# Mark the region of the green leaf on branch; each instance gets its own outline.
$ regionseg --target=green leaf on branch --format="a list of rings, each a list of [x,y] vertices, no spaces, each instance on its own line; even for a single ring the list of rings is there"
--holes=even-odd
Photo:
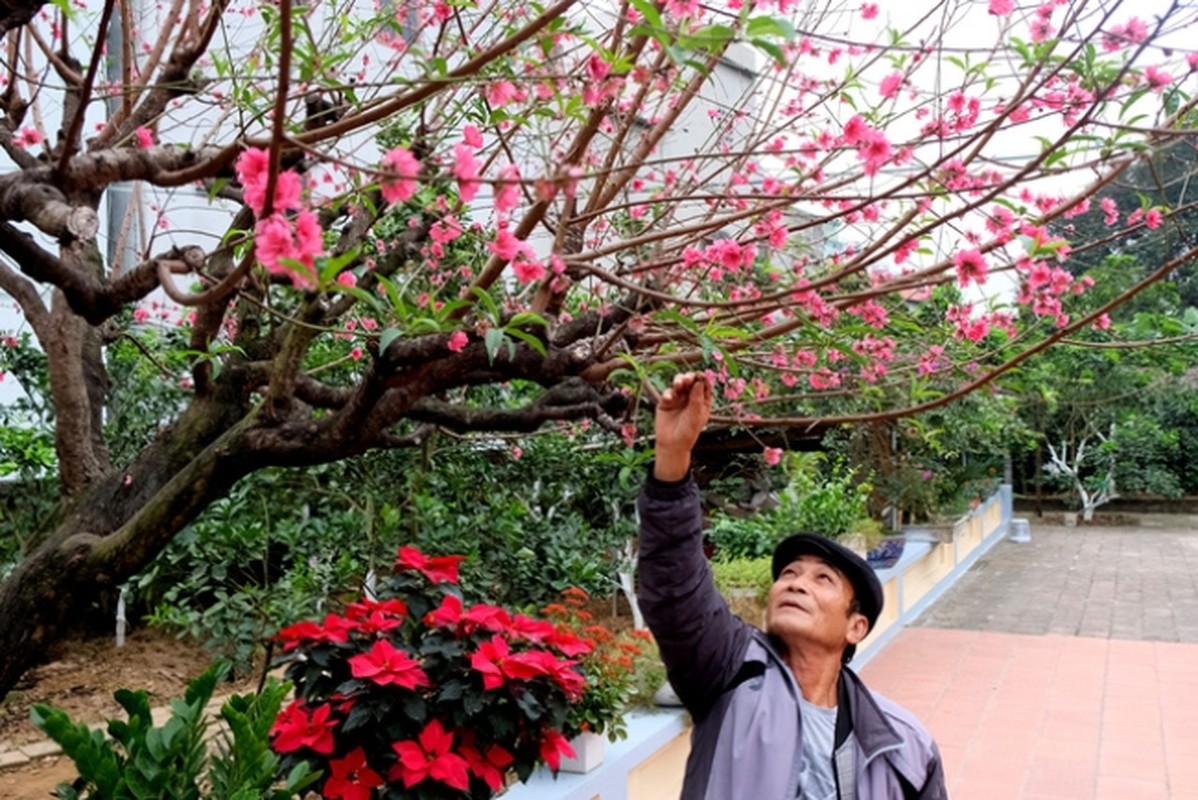
[[[320,267],[320,282],[322,287],[326,286],[335,280],[340,273],[357,259],[361,248],[355,247],[341,254],[322,259],[325,263]]]
[[[631,5],[641,14],[647,24],[653,28],[659,30],[664,29],[663,21],[655,5],[647,0],[630,0]]]
[[[757,38],[751,39],[751,44],[773,59],[776,64],[781,68],[785,68],[787,64],[784,50],[780,46],[773,42]]]
[[[713,51],[721,48],[734,39],[736,32],[732,27],[720,24],[710,24],[688,34],[680,34],[677,38],[678,44],[687,49]]]
[[[502,331],[508,336],[518,339],[531,347],[544,357],[548,355],[547,349],[544,343],[531,334],[525,331],[508,327]],[[510,342],[509,352],[514,355],[514,345]]]
[[[1023,60],[1021,66],[1025,67],[1029,67],[1033,65],[1035,60],[1033,56],[1032,51],[1028,43],[1017,37],[1011,37],[1011,45]]]
[[[548,321],[541,315],[535,312],[526,311],[518,313],[508,322],[507,329],[520,328],[530,325],[537,325],[543,327],[548,327]]]
[[[495,300],[484,290],[478,287],[471,287],[470,291],[485,308],[487,312],[487,319],[494,323],[498,324],[501,317],[501,312]]]
[[[348,286],[340,285],[337,287],[339,292],[353,297],[361,302],[373,311],[377,312],[381,310],[378,298],[374,293],[368,292],[357,286]]]
[[[515,344],[506,334],[506,332],[501,328],[494,327],[487,330],[484,336],[484,344],[489,362],[493,364],[498,354],[500,348],[506,345],[508,352],[509,358],[514,357],[515,351]]]
[[[794,27],[788,20],[767,16],[758,16],[748,20],[745,30],[745,35],[751,39],[766,37],[780,38],[786,41],[793,41],[796,36],[796,31]]]
[[[399,293],[398,289],[393,281],[382,275],[377,275],[376,277],[383,288],[391,305],[391,309],[397,319],[401,322],[406,322],[409,316],[409,309]]]
[[[1165,97],[1164,106],[1165,113],[1171,116],[1175,115],[1179,108],[1182,97],[1182,93],[1174,86]]]
[[[229,178],[219,177],[214,179],[208,191],[207,195],[210,202],[215,200],[224,187],[229,184]]]
[[[402,333],[396,328],[392,327],[388,327],[380,334],[379,341],[379,355],[385,353],[389,346],[401,337]]]

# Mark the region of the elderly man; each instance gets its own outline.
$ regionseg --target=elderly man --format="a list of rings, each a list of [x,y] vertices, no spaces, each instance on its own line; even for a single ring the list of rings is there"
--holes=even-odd
[[[923,726],[903,708],[871,692],[846,664],[876,621],[883,604],[883,591],[872,569],[860,556],[824,537],[800,533],[783,541],[773,554],[773,584],[768,597],[765,633],[734,617],[716,590],[702,550],[701,513],[697,487],[690,473],[691,451],[710,415],[712,389],[702,374],[679,375],[658,403],[656,414],[656,459],[640,497],[639,602],[660,648],[673,687],[694,719],[691,748],[681,800],[867,800],[947,797],[937,747]]]

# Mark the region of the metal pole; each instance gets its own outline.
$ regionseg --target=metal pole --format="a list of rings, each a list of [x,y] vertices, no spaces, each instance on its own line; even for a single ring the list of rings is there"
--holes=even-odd
[[[110,185],[106,193],[107,209],[107,261],[110,273],[117,274],[126,272],[135,262],[135,247],[134,242],[138,241],[138,222],[136,215],[130,216],[131,200],[135,185],[129,181]],[[107,51],[106,76],[110,86],[122,86],[124,78],[124,14],[115,13],[107,32]],[[124,99],[118,94],[109,96],[105,103],[109,119],[115,114]],[[127,229],[122,230],[127,217],[130,223]],[[118,0],[123,4],[132,0]]]

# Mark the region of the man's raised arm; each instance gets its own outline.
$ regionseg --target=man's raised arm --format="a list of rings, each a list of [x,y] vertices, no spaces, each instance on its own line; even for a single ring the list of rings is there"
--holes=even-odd
[[[638,499],[640,522],[638,562],[639,604],[660,648],[673,687],[690,712],[701,718],[737,671],[750,638],[749,628],[732,614],[714,586],[710,569],[702,550],[702,517],[698,489],[690,473],[692,450],[711,414],[712,387],[703,374],[690,373],[677,376],[672,385],[660,398],[655,415],[656,451],[652,471]]]

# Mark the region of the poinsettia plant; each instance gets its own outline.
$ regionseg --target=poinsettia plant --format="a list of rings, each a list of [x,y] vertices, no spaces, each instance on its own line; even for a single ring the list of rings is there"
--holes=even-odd
[[[575,709],[584,699],[586,686],[581,659],[590,653],[593,645],[563,625],[483,603],[467,605],[457,582],[461,556],[428,557],[411,546],[400,549],[394,574],[384,581],[376,598],[362,598],[319,622],[305,620],[278,633],[284,652],[293,655],[285,674],[296,686],[296,700],[282,710],[273,729],[272,746],[282,756],[285,769],[303,760],[325,773],[321,793],[325,798],[438,800],[493,797],[513,775],[523,781],[543,762],[556,772],[563,756],[575,755],[567,740],[581,730],[584,722]]]

